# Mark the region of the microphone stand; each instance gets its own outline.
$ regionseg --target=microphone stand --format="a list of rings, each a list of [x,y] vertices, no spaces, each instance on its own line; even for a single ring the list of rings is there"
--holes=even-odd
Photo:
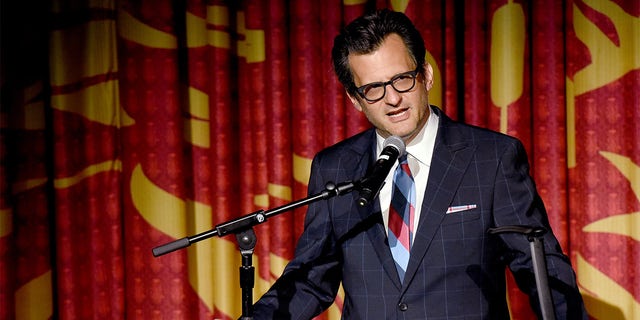
[[[542,319],[547,320],[555,320],[554,306],[548,283],[548,272],[546,264],[544,248],[542,236],[548,231],[541,227],[535,227],[514,225],[492,228],[487,231],[491,234],[510,233],[517,233],[525,235],[530,243],[530,248],[532,255],[533,268],[541,311]]]
[[[252,257],[257,239],[253,227],[256,225],[264,223],[268,218],[294,209],[320,200],[325,200],[340,195],[350,193],[355,188],[359,189],[359,183],[347,182],[336,184],[332,182],[328,182],[325,186],[324,190],[318,193],[276,208],[268,210],[259,210],[241,217],[224,222],[215,226],[215,228],[201,233],[176,240],[159,246],[152,249],[152,254],[156,257],[187,247],[194,243],[216,236],[221,237],[231,233],[236,234],[236,239],[239,245],[242,258],[242,265],[240,268],[240,285],[242,289],[242,315],[239,319],[246,320],[252,319],[253,307],[253,303],[252,290],[254,286],[255,269],[252,265]]]

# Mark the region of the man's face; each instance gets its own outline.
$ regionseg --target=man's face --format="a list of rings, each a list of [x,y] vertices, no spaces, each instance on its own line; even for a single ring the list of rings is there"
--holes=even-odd
[[[353,96],[349,96],[356,109],[364,113],[367,118],[384,138],[393,135],[401,137],[407,143],[411,141],[425,124],[429,115],[428,92],[432,87],[433,79],[431,66],[427,63],[425,67],[426,71],[424,77],[418,74],[414,88],[401,94],[390,85],[385,86],[386,93],[383,98],[374,102],[367,101],[357,93]],[[356,87],[360,87],[372,83],[389,81],[397,75],[411,71],[416,69],[405,45],[399,36],[391,33],[383,42],[379,49],[370,54],[349,56],[349,62]]]

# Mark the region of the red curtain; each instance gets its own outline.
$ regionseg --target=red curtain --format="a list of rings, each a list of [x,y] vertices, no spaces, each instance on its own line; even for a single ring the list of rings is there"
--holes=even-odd
[[[532,173],[547,207],[551,224],[566,253],[571,257],[589,314],[595,319],[637,319],[640,315],[640,166],[640,3],[632,0],[583,0],[387,1],[383,0],[321,1],[250,0],[126,1],[84,2],[56,0],[28,4],[10,1],[1,2],[2,61],[0,131],[0,319],[139,319],[235,319],[241,315],[240,254],[234,236],[208,238],[184,249],[154,258],[150,249],[174,240],[211,230],[219,223],[257,211],[273,209],[305,197],[311,159],[320,150],[370,126],[351,105],[332,71],[330,56],[333,39],[342,26],[369,9],[388,7],[408,14],[424,36],[436,80],[430,100],[458,120],[513,135],[522,140],[530,156]],[[272,217],[256,228],[254,300],[278,277],[293,255],[295,243],[302,230],[305,207]],[[513,319],[534,319],[527,300],[509,281],[509,302]],[[343,293],[339,294],[334,305],[318,318],[339,319]]]

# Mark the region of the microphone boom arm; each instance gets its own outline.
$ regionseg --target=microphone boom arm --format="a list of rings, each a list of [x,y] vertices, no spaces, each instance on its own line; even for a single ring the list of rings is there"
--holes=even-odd
[[[325,186],[324,190],[318,193],[276,208],[268,210],[259,210],[241,217],[224,222],[215,226],[215,228],[195,235],[182,238],[159,246],[152,249],[153,256],[156,257],[187,247],[194,243],[210,238],[214,236],[222,237],[231,233],[236,234],[251,228],[256,225],[264,223],[268,218],[297,208],[320,200],[325,200],[340,195],[350,193],[357,186],[352,182],[347,182],[336,184],[332,182],[328,182]]]

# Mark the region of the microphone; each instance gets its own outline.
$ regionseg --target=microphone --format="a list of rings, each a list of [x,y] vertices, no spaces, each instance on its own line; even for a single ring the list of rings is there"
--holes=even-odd
[[[361,206],[365,206],[377,196],[384,183],[386,177],[397,160],[400,155],[405,153],[405,145],[403,140],[397,136],[390,136],[383,142],[383,149],[378,158],[369,171],[367,175],[356,183],[360,196],[357,202]]]

